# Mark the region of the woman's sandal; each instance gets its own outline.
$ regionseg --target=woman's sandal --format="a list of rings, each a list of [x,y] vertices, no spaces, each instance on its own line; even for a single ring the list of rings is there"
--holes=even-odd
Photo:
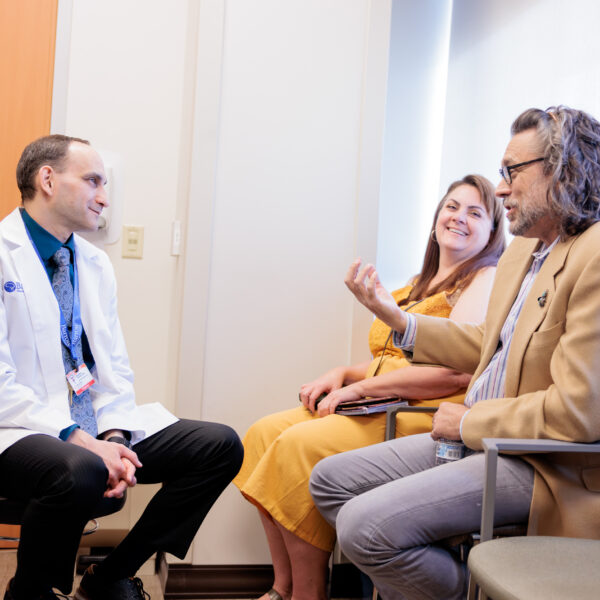
[[[268,591],[267,592],[268,597],[269,595],[270,600],[284,600],[282,596],[273,588],[272,588]]]

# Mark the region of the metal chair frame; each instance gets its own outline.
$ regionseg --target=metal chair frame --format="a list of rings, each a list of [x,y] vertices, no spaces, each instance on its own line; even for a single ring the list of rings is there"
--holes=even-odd
[[[600,442],[586,444],[588,443],[563,442],[558,440],[494,438],[484,438],[482,443],[485,454],[485,477],[481,529],[481,544],[493,539],[494,533],[493,524],[495,501],[498,456],[500,452],[517,452],[521,454],[544,453],[600,453]],[[480,600],[487,600],[487,595],[480,590]],[[475,591],[468,599],[475,598]],[[473,586],[475,589],[476,581]]]

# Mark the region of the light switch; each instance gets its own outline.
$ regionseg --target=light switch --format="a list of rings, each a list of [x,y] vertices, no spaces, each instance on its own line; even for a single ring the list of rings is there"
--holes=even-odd
[[[144,230],[143,226],[123,226],[122,249],[122,258],[136,258],[141,259],[143,256],[143,246]]]
[[[179,220],[177,220],[172,222],[172,225],[171,256],[179,256],[181,253],[181,224]]]

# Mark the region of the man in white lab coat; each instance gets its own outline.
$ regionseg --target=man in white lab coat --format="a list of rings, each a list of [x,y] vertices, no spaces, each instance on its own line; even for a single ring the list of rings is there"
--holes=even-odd
[[[132,375],[118,318],[114,272],[106,254],[72,232],[96,229],[102,208],[107,205],[105,171],[100,155],[84,140],[54,134],[32,142],[24,151],[16,171],[23,204],[0,223],[0,496],[27,502],[22,528],[17,570],[6,591],[5,600],[59,599],[52,587],[69,594],[73,580],[73,568],[80,536],[85,524],[103,498],[117,498],[137,483],[164,483],[126,538],[101,564],[89,567],[74,597],[80,600],[140,600],[146,596],[135,571],[156,551],[167,551],[183,558],[206,513],[240,467],[243,449],[235,432],[225,425],[177,419],[158,403],[136,406]]]

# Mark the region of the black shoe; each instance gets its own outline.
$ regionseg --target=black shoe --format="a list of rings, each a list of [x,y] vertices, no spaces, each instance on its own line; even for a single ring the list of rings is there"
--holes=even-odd
[[[106,582],[94,573],[94,569],[97,565],[91,565],[85,572],[78,588],[72,600],[150,600],[150,595],[144,591],[142,581],[136,577],[122,579],[112,582]]]
[[[49,591],[37,597],[36,600],[62,600],[60,599],[68,600],[69,597],[61,594],[56,594],[51,591]],[[8,583],[4,597],[4,600],[18,600],[16,596],[13,595],[13,578]]]

